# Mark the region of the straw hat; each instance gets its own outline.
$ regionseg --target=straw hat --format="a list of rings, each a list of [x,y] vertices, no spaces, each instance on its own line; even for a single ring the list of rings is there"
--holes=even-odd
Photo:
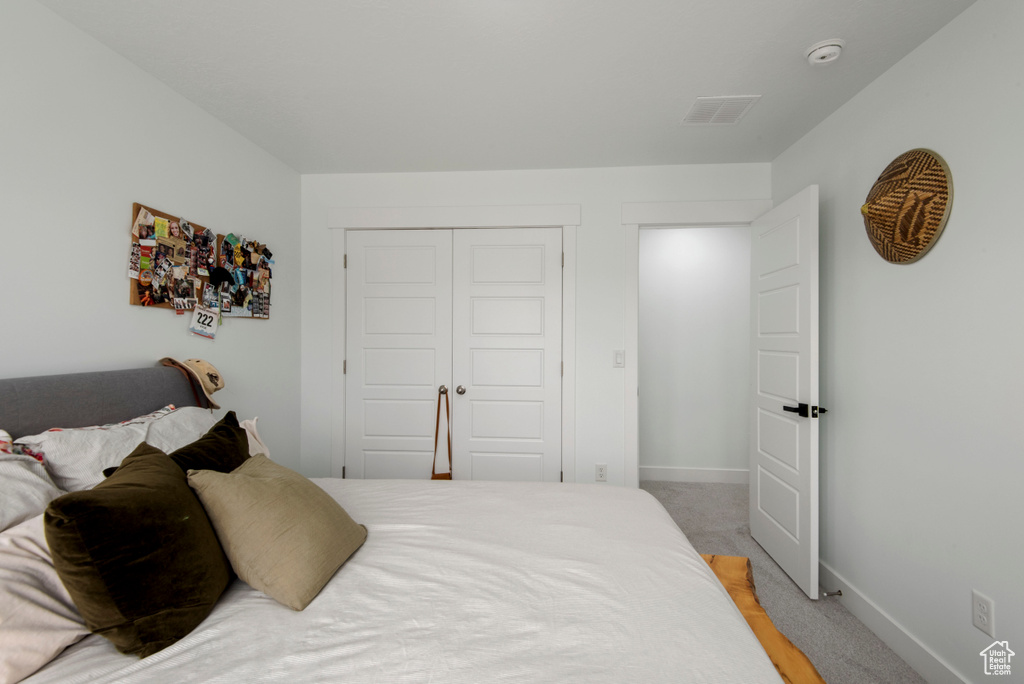
[[[893,263],[909,263],[921,258],[936,241],[947,221],[952,203],[952,183],[950,171],[942,157],[927,149],[913,149],[899,156],[888,165],[873,185],[861,210],[869,238],[881,257]]]
[[[221,408],[212,398],[213,393],[224,388],[225,384],[222,376],[213,365],[202,359],[187,359],[182,363],[168,356],[159,361],[163,366],[175,366],[185,370],[198,380],[201,386],[210,406],[215,409]]]

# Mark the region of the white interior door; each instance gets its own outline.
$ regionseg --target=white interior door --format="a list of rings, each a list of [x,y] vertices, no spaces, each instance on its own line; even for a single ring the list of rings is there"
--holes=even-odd
[[[559,481],[561,469],[561,228],[530,229],[349,231],[347,235],[346,340],[346,477],[429,479],[433,454],[438,385],[448,385],[452,411],[453,469],[455,479]],[[443,447],[438,458],[438,471],[448,470]],[[442,409],[440,442],[445,443],[446,420]]]
[[[751,261],[752,406],[749,473],[751,534],[811,599],[818,598],[818,267],[818,186],[810,186],[753,222]]]
[[[454,231],[453,376],[453,471],[455,479],[559,481],[561,470],[561,395],[562,243],[561,228],[537,228],[533,229],[461,230]]]
[[[451,379],[452,289],[452,231],[412,230],[408,231],[347,231],[346,345],[346,477],[429,479],[434,446],[436,389]]]

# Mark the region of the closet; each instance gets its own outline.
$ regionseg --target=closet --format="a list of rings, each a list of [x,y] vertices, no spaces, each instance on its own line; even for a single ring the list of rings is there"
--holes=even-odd
[[[434,452],[438,407],[440,412],[438,470],[447,470],[446,438],[450,426],[454,479],[559,481],[561,465],[562,228],[499,229],[346,231],[345,477],[428,479]]]

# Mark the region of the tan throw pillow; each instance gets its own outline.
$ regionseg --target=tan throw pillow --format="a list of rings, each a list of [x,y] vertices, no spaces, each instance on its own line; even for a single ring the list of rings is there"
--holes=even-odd
[[[367,535],[365,527],[353,521],[341,506],[318,486],[303,476],[274,462],[262,455],[255,455],[229,474],[203,470],[189,470],[188,475],[189,484],[199,497],[211,521],[226,555],[237,575],[248,584],[294,610],[304,609],[348,558],[363,544]]]

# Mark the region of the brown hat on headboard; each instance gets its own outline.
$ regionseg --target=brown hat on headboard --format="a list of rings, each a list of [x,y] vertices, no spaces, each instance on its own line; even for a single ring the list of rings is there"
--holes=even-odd
[[[225,387],[225,383],[222,376],[213,365],[202,359],[187,359],[182,363],[168,356],[160,360],[161,365],[178,367],[188,372],[199,381],[210,406],[215,409],[221,408],[212,398],[213,393]]]

